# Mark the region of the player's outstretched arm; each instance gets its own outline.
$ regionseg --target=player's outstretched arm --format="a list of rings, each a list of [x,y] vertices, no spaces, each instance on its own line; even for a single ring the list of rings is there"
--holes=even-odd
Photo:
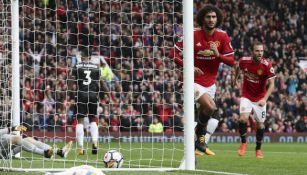
[[[9,128],[2,128],[4,129],[0,129],[0,136],[5,135],[3,134],[8,134],[9,132]]]
[[[11,127],[0,129],[0,135],[8,134],[12,131],[18,131],[23,132],[27,131],[27,128],[25,126],[21,125],[16,125],[18,126]]]
[[[27,131],[27,128],[25,126],[21,125],[19,125],[12,127],[12,130],[10,131],[18,131],[23,132]]]

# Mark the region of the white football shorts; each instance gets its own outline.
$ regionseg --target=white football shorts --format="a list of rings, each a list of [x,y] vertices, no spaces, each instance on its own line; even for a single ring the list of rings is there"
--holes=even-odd
[[[250,113],[253,109],[254,111],[254,119],[258,122],[264,123],[263,122],[265,121],[266,117],[266,104],[263,106],[259,106],[257,102],[253,102],[246,98],[242,97],[241,96],[240,103],[240,114],[243,113]]]
[[[195,103],[203,94],[207,93],[213,100],[215,97],[216,90],[216,86],[214,83],[212,86],[208,87],[204,87],[196,83],[194,83],[194,97]]]

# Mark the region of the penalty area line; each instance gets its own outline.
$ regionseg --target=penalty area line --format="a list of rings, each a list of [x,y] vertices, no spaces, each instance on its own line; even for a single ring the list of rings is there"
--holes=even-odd
[[[204,172],[217,174],[232,175],[249,175],[247,174],[234,173],[228,172],[218,171],[206,170],[195,170],[198,171]]]

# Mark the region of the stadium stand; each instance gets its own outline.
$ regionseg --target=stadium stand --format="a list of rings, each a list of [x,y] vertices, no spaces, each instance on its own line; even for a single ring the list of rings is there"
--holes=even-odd
[[[183,113],[182,102],[182,85],[180,81],[182,77],[181,73],[172,61],[167,58],[168,52],[174,44],[173,35],[182,36],[182,22],[181,7],[175,3],[156,3],[154,10],[151,4],[144,3],[142,17],[139,4],[134,1],[131,16],[119,16],[119,12],[131,11],[130,6],[124,3],[113,2],[110,7],[110,2],[86,1],[68,1],[64,5],[61,0],[54,2],[50,1],[47,11],[47,15],[43,15],[43,1],[24,0],[21,12],[20,25],[24,30],[20,31],[21,47],[22,53],[21,57],[22,71],[25,78],[22,84],[22,111],[23,121],[30,126],[36,125],[35,130],[52,129],[56,126],[56,131],[60,131],[67,127],[71,132],[76,123],[75,116],[74,97],[76,92],[67,92],[67,86],[66,81],[71,69],[77,62],[76,52],[78,44],[90,45],[92,54],[104,56],[114,74],[113,78],[108,84],[109,93],[100,93],[99,116],[99,126],[110,127],[112,131],[125,130],[131,126],[136,131],[151,124],[151,116],[155,116],[163,123],[165,130],[176,125],[176,130],[181,131]],[[266,44],[266,56],[272,60],[277,73],[276,87],[268,103],[266,127],[266,132],[307,132],[307,90],[306,73],[298,65],[298,57],[307,57],[307,2],[302,0],[294,1],[270,0],[246,1],[216,1],[226,17],[222,28],[228,32],[232,40],[232,45],[236,52],[236,59],[250,53],[251,42],[260,41]],[[231,78],[231,69],[225,66],[219,70],[219,80],[217,84],[217,104],[223,107],[221,111],[223,118],[218,130],[222,132],[237,132],[239,112],[238,108],[240,94],[239,87],[232,88],[230,84]],[[74,10],[85,11],[89,7],[94,10],[101,11],[102,18],[94,11],[89,15],[74,12]],[[195,12],[209,1],[194,0]],[[177,13],[174,18],[169,17],[167,11],[171,12],[174,8]],[[254,123],[251,119],[248,127],[250,131],[254,129]],[[107,130],[100,128],[101,135]],[[91,24],[85,25],[88,20]],[[166,68],[164,72],[160,71]]]

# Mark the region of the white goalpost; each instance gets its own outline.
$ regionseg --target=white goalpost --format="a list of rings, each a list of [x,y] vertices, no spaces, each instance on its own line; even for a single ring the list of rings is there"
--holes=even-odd
[[[12,24],[12,29],[11,27],[12,35],[12,84],[12,125],[15,126],[20,124],[20,70],[19,59],[20,61],[19,52],[19,4],[18,0],[12,0],[11,3],[12,3],[11,8],[12,14],[11,12]]]
[[[183,19],[184,43],[193,43],[191,44],[184,44],[184,72],[184,100],[185,122],[185,143],[184,141],[185,149],[185,170],[195,170],[194,142],[194,75],[194,62],[190,60],[194,57],[194,36],[193,13],[193,1],[185,0],[184,2],[183,15]]]
[[[25,171],[60,171],[82,165],[89,165],[107,171],[157,171],[180,170],[195,170],[194,136],[194,64],[192,60],[194,53],[193,44],[184,44],[183,53],[184,68],[177,66],[174,61],[167,56],[179,38],[183,37],[185,43],[194,43],[193,8],[193,1],[149,0],[134,1],[126,0],[87,0],[83,1],[71,0],[0,0],[0,79],[1,83],[0,92],[0,129],[7,127],[7,123],[13,126],[21,124],[29,129],[23,134],[50,146],[55,150],[60,149],[70,141],[74,141],[72,148],[66,159],[54,154],[53,158],[47,158],[43,155],[34,153],[21,147],[21,151],[17,156],[10,153],[8,158],[0,155],[0,170]],[[101,73],[96,122],[99,128],[98,153],[92,155],[90,124],[85,125],[84,147],[85,155],[77,155],[76,133],[77,99],[77,79],[72,78],[71,73],[76,64],[81,61],[80,46],[85,46],[89,48],[91,62],[99,66]],[[122,153],[124,160],[122,168],[114,169],[108,169],[104,167],[103,159],[104,155],[108,150],[116,150]],[[0,152],[5,149],[0,146]]]

